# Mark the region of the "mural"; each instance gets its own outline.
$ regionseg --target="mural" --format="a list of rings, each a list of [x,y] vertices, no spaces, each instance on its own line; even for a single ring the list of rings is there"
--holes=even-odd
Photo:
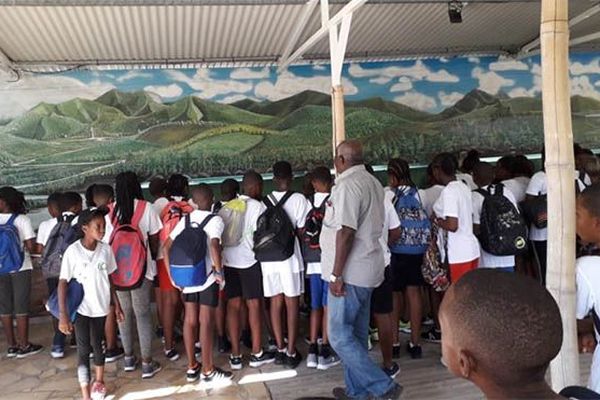
[[[182,171],[193,176],[229,175],[254,167],[264,173],[276,159],[288,159],[298,170],[331,161],[331,123],[328,66],[296,66],[279,75],[274,68],[107,71],[74,71],[57,74],[27,74],[14,83],[0,78],[0,183],[13,185],[30,194],[43,194],[53,190],[82,187],[91,181],[108,179],[124,169],[132,169],[144,176]],[[541,82],[539,59],[505,60],[489,57],[476,57],[383,63],[357,63],[344,66],[347,136],[364,142],[369,162],[385,163],[389,157],[402,156],[413,162],[426,162],[437,152],[477,148],[487,155],[538,151],[542,143]],[[574,54],[571,59],[573,125],[576,139],[585,146],[595,147],[600,137],[600,54]]]

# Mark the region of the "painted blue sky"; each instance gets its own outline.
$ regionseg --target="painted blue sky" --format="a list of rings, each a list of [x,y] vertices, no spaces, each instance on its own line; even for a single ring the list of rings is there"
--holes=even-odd
[[[111,89],[126,91],[146,90],[153,93],[166,102],[175,100],[183,96],[192,95],[219,102],[230,103],[246,98],[273,101],[288,97],[304,90],[313,90],[329,93],[330,79],[329,65],[308,65],[293,67],[281,74],[277,74],[276,68],[235,68],[186,70],[76,71],[50,75],[27,75],[20,81],[13,83],[0,83],[0,118],[15,117],[42,101],[56,103],[78,97],[92,99]],[[343,72],[343,82],[347,99],[352,100],[380,97],[435,114],[454,104],[472,89],[480,89],[492,94],[503,92],[511,97],[534,97],[540,95],[541,71],[538,57],[521,60],[501,59],[494,57],[460,57],[449,59],[433,59],[377,63],[363,63],[345,64]],[[600,99],[600,53],[572,54],[570,67],[572,95],[580,95]]]

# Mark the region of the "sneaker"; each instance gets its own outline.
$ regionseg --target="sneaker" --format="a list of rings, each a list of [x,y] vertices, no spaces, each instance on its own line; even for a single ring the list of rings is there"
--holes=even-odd
[[[210,374],[206,374],[202,373],[201,376],[202,381],[207,382],[217,382],[231,381],[233,375],[232,373],[228,371],[224,371],[217,367],[214,367],[214,368]]]
[[[272,352],[273,352],[277,351],[277,347],[276,340],[272,338],[269,338],[268,341],[267,351]]]
[[[230,355],[229,360],[230,368],[233,370],[241,370],[243,366],[242,360],[242,356],[240,355],[238,356]]]
[[[399,343],[397,344],[393,344],[392,353],[392,357],[393,359],[397,359],[400,358],[401,348],[400,344]]]
[[[412,359],[421,359],[422,357],[422,349],[420,345],[415,345],[411,342],[409,341],[407,345],[407,351],[410,355]]]
[[[256,354],[252,354],[250,357],[249,366],[253,368],[257,368],[262,366],[266,364],[273,363],[275,360],[275,356],[272,352],[268,352],[262,351],[260,353]]]
[[[374,348],[373,347],[372,341],[370,336],[368,336],[367,341],[367,345],[368,351],[370,351]]]
[[[107,391],[106,387],[103,382],[95,381],[92,386],[91,391],[91,399],[94,400],[102,400],[106,397]]]
[[[399,375],[401,370],[400,369],[399,365],[395,362],[393,362],[391,367],[389,368],[382,367],[384,368],[382,368],[385,373],[392,379],[393,379],[398,375]]]
[[[73,334],[70,335],[69,347],[73,349],[77,349],[76,336]]]
[[[202,351],[201,344],[198,342],[194,344],[195,350],[195,355],[197,356],[201,355]]]
[[[105,352],[105,359],[106,363],[112,363],[123,357],[124,357],[124,349],[121,347],[117,347],[113,349],[107,349]]]
[[[282,365],[285,363],[286,359],[286,350],[284,349],[282,350],[276,350],[275,355],[275,364],[278,365]]]
[[[318,362],[317,369],[320,370],[327,370],[331,368],[340,364],[341,360],[338,355],[331,351],[328,346],[323,346],[320,354],[318,358]]]
[[[17,357],[17,355],[19,348],[15,346],[11,347],[10,346],[7,350],[7,357],[9,358],[13,358]]]
[[[422,325],[425,326],[433,326],[435,323],[433,319],[428,317],[424,319],[423,318]]]
[[[51,349],[51,356],[53,359],[57,359],[64,358],[65,353],[64,352],[64,347],[62,346],[57,345],[53,345]]]
[[[302,360],[302,356],[298,350],[296,350],[294,355],[289,355],[286,350],[285,357],[285,365],[293,369],[297,368],[299,364],[300,364]]]
[[[22,359],[39,353],[43,350],[43,346],[35,344],[30,343],[26,346],[21,348],[17,351],[17,355],[16,358],[18,359]]]
[[[153,360],[149,363],[142,363],[142,379],[149,379],[153,377],[162,369],[161,365],[157,362]]]
[[[401,322],[399,325],[399,332],[402,333],[407,334],[411,334],[412,330],[411,331],[411,326],[410,322],[405,323]]]
[[[399,384],[395,384],[390,390],[381,396],[373,397],[374,400],[395,400],[399,399],[403,391],[403,387]]]
[[[165,357],[171,361],[177,361],[180,357],[180,356],[176,349],[172,348],[174,349],[164,351]]]
[[[127,372],[131,372],[135,370],[137,366],[137,360],[135,356],[124,356],[124,371]]]
[[[440,357],[440,362],[442,365],[443,366],[446,368],[448,368],[448,367],[443,357],[444,356]]]
[[[194,382],[198,380],[200,376],[201,370],[201,366],[200,364],[196,364],[195,368],[191,368],[186,371],[186,378],[187,382]]]
[[[369,328],[369,334],[372,342],[378,342],[379,340],[378,329],[376,328]]]
[[[353,398],[347,395],[346,390],[345,388],[341,387],[335,387],[332,392],[335,399],[338,400],[352,400]]]
[[[309,344],[308,354],[307,355],[306,364],[307,368],[317,368],[318,364],[318,348],[317,344],[313,343],[314,344]]]
[[[162,339],[164,338],[164,330],[162,326],[157,326],[155,329],[155,334],[157,338]]]
[[[246,348],[251,349],[252,349],[252,338],[250,330],[243,330],[242,334],[241,335],[241,342]]]
[[[225,336],[219,336],[218,339],[218,352],[222,354],[231,351],[231,344],[227,337]]]
[[[437,343],[441,343],[441,332],[434,328],[427,332],[423,332],[421,335],[422,339],[423,339],[428,342]]]

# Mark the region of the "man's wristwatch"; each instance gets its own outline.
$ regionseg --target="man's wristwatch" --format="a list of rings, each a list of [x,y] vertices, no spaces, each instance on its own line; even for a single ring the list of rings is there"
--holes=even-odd
[[[337,276],[333,274],[331,274],[329,280],[330,283],[335,283],[339,281],[342,281],[342,277],[341,276]]]

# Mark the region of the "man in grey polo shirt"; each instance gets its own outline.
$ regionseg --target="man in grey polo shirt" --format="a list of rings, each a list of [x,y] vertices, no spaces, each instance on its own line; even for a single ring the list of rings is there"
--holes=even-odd
[[[328,309],[328,330],[330,343],[342,360],[345,372],[346,389],[334,388],[334,396],[338,399],[398,399],[403,388],[396,383],[375,363],[370,359],[367,346],[370,311],[370,300],[373,289],[384,281],[384,254],[379,242],[384,224],[384,195],[382,186],[364,167],[362,145],[356,141],[345,141],[338,146],[334,163],[338,176],[327,205],[320,240],[322,255],[322,277],[329,282]]]

